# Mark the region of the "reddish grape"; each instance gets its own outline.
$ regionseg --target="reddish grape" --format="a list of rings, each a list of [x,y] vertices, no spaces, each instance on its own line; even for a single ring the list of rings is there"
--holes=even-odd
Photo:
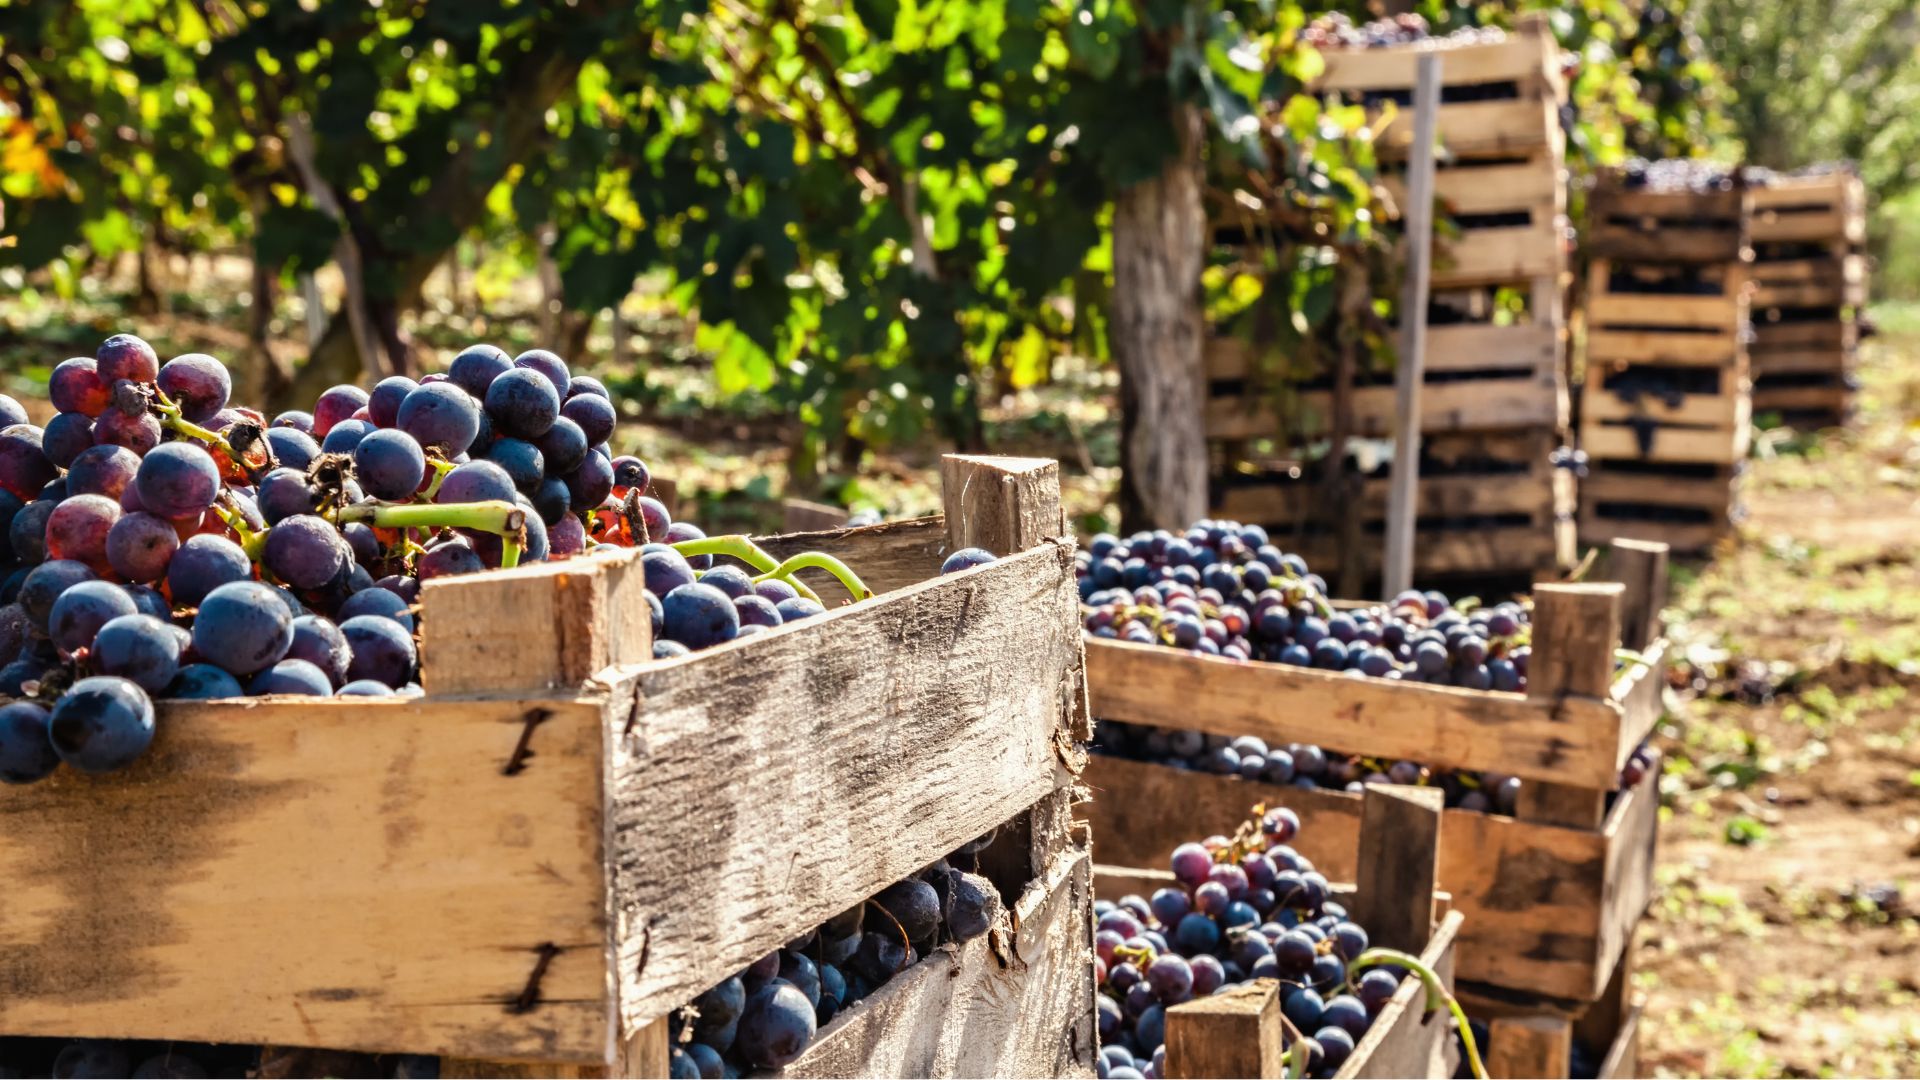
[[[96,444],[122,446],[142,456],[160,444],[162,430],[158,420],[150,414],[129,415],[116,409],[108,409],[95,421],[94,436]]]
[[[64,361],[55,368],[49,379],[49,398],[55,409],[61,412],[78,413],[90,418],[98,417],[107,407],[111,400],[110,382],[99,375],[96,361],[92,358],[78,357]]]
[[[119,334],[107,339],[96,352],[97,369],[100,379],[109,385],[118,380],[127,380],[135,383],[150,384],[156,380],[160,366],[156,353],[148,343],[135,335]]]
[[[313,411],[313,435],[323,440],[336,424],[351,417],[354,412],[369,402],[369,395],[357,386],[342,384],[330,388],[321,394]]]
[[[79,495],[67,499],[56,506],[46,523],[46,548],[50,558],[80,561],[99,574],[112,570],[107,555],[107,536],[122,514],[118,502],[100,495]]]
[[[172,402],[180,407],[185,419],[202,424],[211,419],[227,406],[232,388],[231,377],[225,366],[214,357],[201,353],[188,353],[175,357],[160,368],[157,378],[158,387]]]
[[[122,515],[109,529],[106,545],[107,560],[114,573],[131,583],[157,581],[165,576],[170,563],[181,542],[172,523],[148,513],[136,512]]]

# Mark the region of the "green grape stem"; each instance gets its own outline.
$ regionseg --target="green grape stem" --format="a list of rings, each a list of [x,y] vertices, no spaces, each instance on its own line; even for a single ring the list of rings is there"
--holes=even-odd
[[[1425,1010],[1430,1012],[1444,1005],[1448,1008],[1457,1024],[1473,1075],[1479,1080],[1489,1079],[1466,1015],[1456,999],[1448,992],[1437,974],[1417,957],[1398,950],[1378,947],[1368,949],[1350,963],[1349,971],[1358,971],[1377,966],[1400,966],[1421,978],[1426,991]]]
[[[838,580],[855,601],[870,599],[875,595],[853,571],[835,557],[819,552],[806,552],[792,556],[762,578],[777,578],[786,581],[797,589],[805,588],[795,575],[799,570],[811,568],[825,570]]]
[[[518,555],[517,542],[525,523],[525,510],[506,501],[493,500],[470,503],[452,504],[391,504],[368,501],[339,508],[333,515],[339,525],[358,522],[382,528],[451,528],[491,533],[516,543],[515,559]]]

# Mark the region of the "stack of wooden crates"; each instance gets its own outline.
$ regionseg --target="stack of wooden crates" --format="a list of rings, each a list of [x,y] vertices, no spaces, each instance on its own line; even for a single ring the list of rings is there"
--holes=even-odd
[[[1585,377],[1579,433],[1590,471],[1581,486],[1580,541],[1600,545],[1621,537],[1662,542],[1679,552],[1698,553],[1709,548],[1739,520],[1738,481],[1749,444],[1751,403],[1747,346],[1751,257],[1747,233],[1751,197],[1737,175],[1704,190],[1651,188],[1618,170],[1600,175],[1590,196],[1588,244],[1592,257],[1587,303]]]
[[[1436,172],[1437,195],[1451,224],[1440,229],[1432,277],[1433,296],[1421,402],[1423,447],[1414,568],[1420,579],[1548,570],[1570,562],[1573,552],[1571,476],[1549,463],[1568,425],[1562,280],[1567,268],[1563,135],[1558,111],[1566,96],[1557,46],[1545,25],[1534,20],[1503,40],[1328,51],[1317,89],[1393,115],[1379,137],[1380,156],[1395,197],[1405,198],[1400,178],[1412,139],[1411,98],[1418,58],[1431,48],[1442,54],[1442,92],[1437,124],[1444,153]],[[1320,566],[1339,564],[1338,527],[1315,513],[1314,483],[1295,466],[1305,448],[1330,435],[1333,394],[1324,381],[1276,386],[1278,362],[1237,337],[1218,335],[1208,345],[1207,427],[1216,475],[1211,507],[1217,516],[1264,525],[1281,545]],[[1381,463],[1360,490],[1362,571],[1377,575],[1383,550],[1388,479]],[[1396,410],[1391,380],[1356,387],[1351,396],[1352,436],[1389,439]],[[1234,230],[1222,227],[1215,241],[1231,244]]]
[[[1788,423],[1812,427],[1844,425],[1853,407],[1858,315],[1866,300],[1865,231],[1864,184],[1852,171],[1838,170],[1809,175],[1757,177],[1752,190],[1751,240],[1755,251],[1751,356],[1754,414],[1774,414]]]

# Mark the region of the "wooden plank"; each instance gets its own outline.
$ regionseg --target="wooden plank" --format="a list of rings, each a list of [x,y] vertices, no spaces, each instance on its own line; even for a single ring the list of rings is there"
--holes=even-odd
[[[1427,368],[1428,374],[1443,373],[1511,371],[1550,372],[1556,370],[1562,339],[1560,326],[1551,320],[1503,325],[1465,323],[1429,326]],[[1258,365],[1253,362],[1251,342],[1227,334],[1210,337],[1204,352],[1208,378],[1216,381],[1249,379],[1259,376]]]
[[[1608,469],[1604,461],[1590,462],[1590,472],[1581,485],[1581,497],[1588,506],[1603,502],[1628,503],[1699,508],[1726,519],[1738,502],[1739,477],[1730,475],[1707,477],[1677,476],[1635,472],[1624,472]]]
[[[1416,547],[1416,576],[1422,579],[1452,575],[1504,573],[1568,565],[1572,559],[1559,522],[1541,522],[1507,527],[1441,528],[1421,529]],[[1282,546],[1299,552],[1312,565],[1331,563],[1339,558],[1331,537],[1323,533],[1294,536],[1286,522],[1261,522]],[[1360,563],[1364,573],[1378,573],[1378,542],[1369,539],[1361,551]]]
[[[850,513],[843,507],[796,498],[789,498],[782,501],[783,520],[782,531],[788,533],[823,531],[845,528]]]
[[[1559,151],[1561,132],[1556,102],[1546,99],[1501,99],[1443,104],[1439,113],[1440,140],[1447,153],[1454,156],[1518,157]],[[1411,110],[1399,109],[1375,138],[1381,159],[1390,160],[1405,156],[1413,138]]]
[[[1830,410],[1843,414],[1851,405],[1857,391],[1843,383],[1839,385],[1817,386],[1756,385],[1752,393],[1752,408],[1757,411]]]
[[[1622,767],[1633,749],[1650,736],[1664,709],[1662,690],[1666,683],[1666,662],[1672,646],[1662,637],[1650,643],[1641,650],[1641,655],[1647,660],[1647,664],[1629,664],[1613,683],[1612,696],[1622,709]],[[1615,541],[1615,547],[1625,543],[1641,543],[1630,538]]]
[[[0,789],[0,869],[9,890],[0,918],[0,1030],[7,1034],[293,1045],[553,1062],[609,1060],[613,1037],[601,816],[604,720],[597,702],[547,699],[445,701],[397,698],[159,703],[158,735],[150,752],[123,773],[91,778],[66,770],[33,787]],[[523,738],[533,755],[509,771]]]
[[[1608,218],[1646,219],[1650,230],[1659,229],[1660,225],[1703,221],[1730,228],[1737,228],[1747,208],[1742,192],[1730,188],[1706,191],[1621,187],[1616,176],[1602,173],[1589,197],[1589,213],[1596,221]]]
[[[1571,1023],[1564,1018],[1545,1015],[1518,1017],[1494,1017],[1490,1023],[1488,1054],[1485,1060],[1489,1076],[1495,1080],[1538,1078],[1564,1078],[1571,1075]]]
[[[1597,291],[1588,300],[1588,321],[1590,325],[1604,327],[1615,325],[1715,330],[1731,334],[1737,333],[1742,319],[1742,305],[1737,295],[1709,296]]]
[[[1426,517],[1459,517],[1516,514],[1552,515],[1558,508],[1553,474],[1558,472],[1542,457],[1537,468],[1521,474],[1511,472],[1426,476],[1419,480],[1417,514]],[[1223,489],[1214,509],[1218,515],[1241,521],[1297,520],[1314,514],[1312,482],[1304,479],[1263,484],[1239,483]],[[1371,522],[1384,519],[1388,486],[1386,478],[1370,477],[1361,484],[1358,513]]]
[[[1531,627],[1533,658],[1528,678],[1528,699],[1550,706],[1570,694],[1605,698],[1613,688],[1613,651],[1619,638],[1619,618],[1625,586],[1618,583],[1584,585],[1552,584],[1536,587]],[[1607,791],[1614,785],[1609,783],[1572,785],[1540,782],[1522,784],[1515,815],[1528,820],[1579,828],[1598,828],[1604,815]]]
[[[494,691],[531,691],[580,685],[606,667],[651,658],[651,625],[637,549],[480,574],[435,578],[424,583],[420,595],[425,614],[421,626],[423,684],[435,697]],[[512,625],[542,628],[540,634],[505,633],[504,614]]]
[[[1436,788],[1368,783],[1363,798],[1356,886],[1356,920],[1367,929],[1372,943],[1418,955],[1426,946],[1434,928],[1433,895],[1438,888],[1437,862],[1444,793]]]
[[[1622,793],[1608,817],[1606,833],[1606,894],[1601,911],[1596,968],[1591,983],[1576,997],[1592,1001],[1609,984],[1615,968],[1629,954],[1635,931],[1651,900],[1658,834],[1659,774],[1651,771],[1637,786]]]
[[[1578,531],[1580,544],[1592,546],[1609,544],[1621,539],[1634,539],[1666,543],[1672,551],[1689,554],[1703,554],[1711,551],[1719,540],[1731,533],[1731,525],[1723,523],[1701,525],[1599,516],[1589,509],[1583,508],[1580,514]]]
[[[1604,1051],[1610,1056],[1620,1035],[1629,1026],[1634,1003],[1632,976],[1636,958],[1635,946],[1629,945],[1613,970],[1605,989],[1574,1021],[1574,1037],[1577,1042]]]
[[[1524,225],[1467,228],[1457,234],[1439,238],[1433,273],[1433,288],[1446,289],[1515,283],[1559,274],[1564,268],[1566,259],[1558,217],[1543,212]]]
[[[1465,86],[1504,82],[1522,82],[1538,86],[1557,74],[1555,49],[1542,38],[1528,33],[1517,33],[1501,41],[1467,44],[1430,44],[1379,48],[1322,50],[1325,68],[1313,84],[1316,92],[1347,91],[1351,92],[1409,90],[1415,86],[1417,57],[1429,51],[1443,55],[1442,86]]]
[[[1559,212],[1565,200],[1560,158],[1550,154],[1542,154],[1521,162],[1486,164],[1469,160],[1442,162],[1436,173],[1436,197],[1450,214],[1469,215],[1531,211],[1550,217]],[[1388,172],[1380,180],[1397,206],[1407,206],[1406,185],[1402,176]]]
[[[835,1018],[797,1060],[776,1075],[808,1077],[1053,1076],[1091,1075],[1097,1040],[1094,1028],[1091,909],[1091,863],[1083,853],[1063,855],[1017,899],[1010,922],[979,938],[923,960]]]
[[[1178,1078],[1265,1078],[1286,1076],[1284,1036],[1278,979],[1257,979],[1229,987],[1212,995],[1175,1006],[1165,1016],[1166,1076]]]
[[[1662,611],[1667,602],[1669,589],[1669,552],[1665,545],[1632,540],[1624,540],[1611,546],[1604,561],[1605,580],[1622,582],[1623,588],[1619,610],[1620,643],[1623,648],[1639,651],[1646,649],[1661,637],[1663,629]]]
[[[943,456],[941,470],[949,549],[981,548],[1002,556],[1033,548],[1053,539],[1070,536],[1060,509],[1058,461],[1050,459],[977,456],[950,454]]]
[[[1543,780],[1609,786],[1617,757],[1619,711],[1610,701],[1573,695],[1549,709],[1518,695],[1360,678],[1319,670],[1202,656],[1156,646],[1092,638],[1085,645],[1094,716],[1143,723],[1166,723],[1168,702],[1180,702],[1182,727],[1227,736],[1254,734],[1274,743],[1322,741],[1334,730],[1350,732],[1345,740],[1380,756],[1408,758],[1443,767],[1499,770]],[[1279,699],[1293,703],[1285,711],[1271,707]],[[1205,695],[1192,694],[1193,687],[1209,688]]]
[[[948,551],[945,518],[936,516],[862,527],[754,538],[755,543],[778,560],[811,550],[839,557],[876,593],[893,592],[935,577]],[[828,574],[811,572],[806,579],[832,608],[850,598]]]
[[[1401,334],[1395,374],[1393,427],[1394,443],[1385,527],[1382,577],[1385,595],[1392,596],[1411,585],[1422,421],[1422,407],[1428,302],[1432,282],[1433,240],[1434,135],[1439,98],[1440,58],[1425,54],[1416,60],[1415,141],[1411,149],[1408,180],[1412,201],[1406,213],[1408,272],[1401,298]]]
[[[1809,374],[1849,374],[1857,368],[1857,352],[1851,348],[1789,348],[1756,348],[1750,350],[1750,371],[1758,387],[1767,376]]]
[[[1735,365],[1740,357],[1739,340],[1733,333],[1709,334],[1666,332],[1654,330],[1612,330],[1595,327],[1588,330],[1586,352],[1591,366],[1617,362],[1724,367]]]
[[[1822,350],[1830,352],[1854,349],[1858,343],[1858,325],[1854,320],[1840,318],[1837,312],[1832,319],[1789,321],[1772,321],[1757,317],[1753,322],[1754,339],[1751,349],[1757,352],[1796,350]]]
[[[1598,1080],[1629,1080],[1642,1075],[1638,1056],[1639,1030],[1644,1008],[1636,1004],[1629,1011],[1618,1033],[1610,1045],[1597,1074]]]
[[[633,702],[631,719],[617,726],[611,825],[623,1025],[627,1031],[669,1011],[764,953],[1002,823],[1071,779],[1073,731],[1082,724],[1079,612],[1070,548],[1050,545],[685,658],[643,665],[613,687],[614,700]],[[716,699],[736,704],[716,712]]]
[[[1654,433],[1650,450],[1642,454],[1638,436],[1632,428],[1623,424],[1582,424],[1582,447],[1591,458],[1612,458],[1632,460],[1730,465],[1746,459],[1751,432],[1742,414],[1735,426],[1716,428],[1660,427]],[[1750,399],[1743,395],[1738,401],[1743,407],[1736,411],[1743,414],[1750,412]]]
[[[1408,978],[1402,984],[1357,1045],[1350,1061],[1337,1075],[1338,1079],[1363,1078],[1370,1080],[1411,1077],[1449,1077],[1455,1075],[1457,1053],[1448,1010],[1425,1011],[1425,990],[1418,979]],[[1453,986],[1457,951],[1455,947],[1465,925],[1462,914],[1452,910],[1441,917],[1420,957],[1450,990]]]
[[[1720,263],[1740,260],[1746,250],[1741,230],[1736,224],[1718,225],[1711,224],[1673,225],[1660,223],[1653,229],[1594,218],[1587,231],[1587,247],[1594,255],[1623,261],[1670,264],[1691,263]]]
[[[1423,432],[1435,434],[1466,430],[1564,426],[1566,416],[1566,393],[1557,376],[1535,376],[1425,384],[1422,394],[1421,412]],[[1318,390],[1291,393],[1291,400],[1276,410],[1273,404],[1258,397],[1211,398],[1206,405],[1205,426],[1209,439],[1252,439],[1291,433],[1297,437],[1322,432],[1331,413],[1331,392]],[[1390,385],[1358,387],[1351,394],[1354,436],[1382,439],[1391,433],[1394,389]]]
[[[1719,393],[1685,393],[1676,406],[1655,393],[1643,392],[1630,402],[1594,383],[1589,383],[1582,404],[1582,421],[1629,420],[1646,416],[1665,423],[1730,428],[1741,415],[1739,381],[1729,372],[1722,377],[1727,386]]]

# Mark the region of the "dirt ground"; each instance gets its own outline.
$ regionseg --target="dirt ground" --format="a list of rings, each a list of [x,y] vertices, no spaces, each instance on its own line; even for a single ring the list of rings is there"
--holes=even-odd
[[[1920,309],[1876,311],[1883,332],[1863,350],[1861,414],[1851,429],[1784,441],[1750,465],[1746,491],[1750,520],[1713,561],[1676,569],[1672,633],[1690,659],[1693,684],[1662,736],[1669,755],[1656,899],[1643,933],[1635,981],[1647,998],[1641,1066],[1662,1076],[1920,1076],[1920,708],[1920,365]]]

